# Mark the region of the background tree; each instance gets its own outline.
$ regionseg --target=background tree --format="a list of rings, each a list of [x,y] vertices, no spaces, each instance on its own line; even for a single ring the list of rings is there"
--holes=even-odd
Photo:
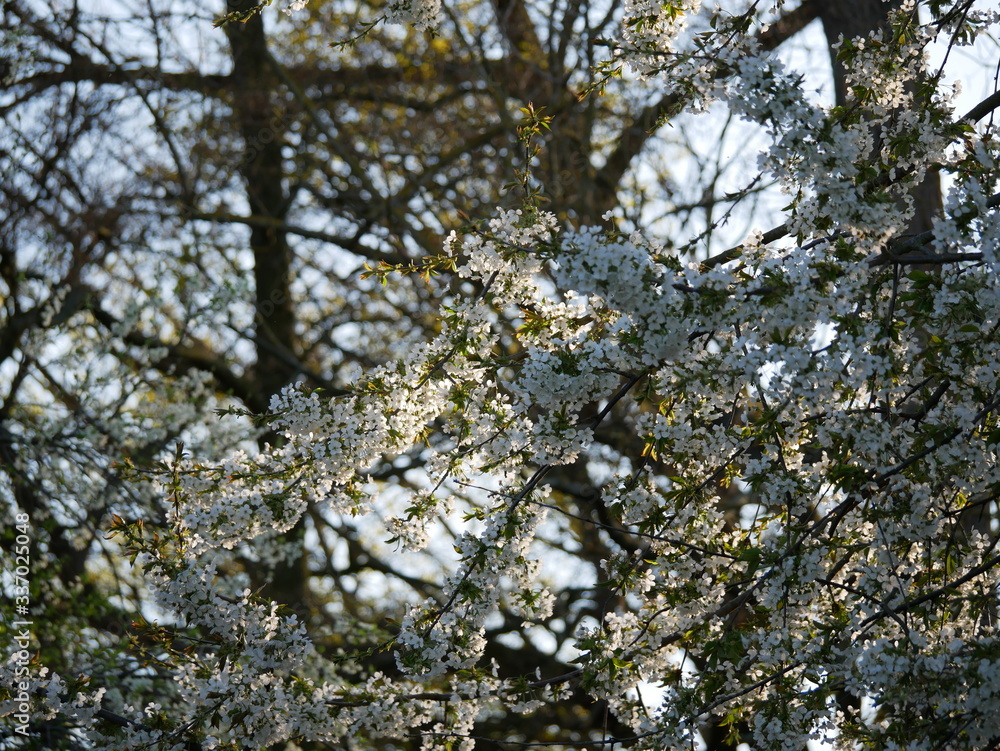
[[[656,411],[691,426],[722,425],[751,437],[752,452],[710,469],[692,498],[723,515],[726,534],[759,535],[745,510],[773,519],[747,465],[774,448],[770,432],[788,416],[764,404],[760,378],[729,394],[726,410],[677,414],[645,367],[601,365],[624,381],[585,385],[560,408],[522,384],[450,394],[458,414],[424,413],[425,426],[410,434],[405,410],[379,402],[390,381],[360,374],[398,359],[429,366],[425,383],[394,386],[420,400],[420,387],[437,388],[439,367],[456,380],[476,361],[500,383],[508,372],[545,372],[573,378],[585,372],[571,346],[593,323],[595,340],[621,311],[554,312],[529,294],[513,295],[474,259],[491,249],[502,257],[523,243],[545,258],[554,242],[539,209],[550,208],[567,228],[595,224],[608,214],[626,232],[652,222],[676,231],[668,244],[643,246],[669,268],[673,255],[736,261],[733,224],[769,177],[730,180],[720,165],[693,153],[684,184],[666,194],[641,165],[687,152],[688,141],[655,127],[731,81],[749,80],[749,67],[821,16],[832,44],[844,18],[828,3],[693,19],[681,45],[667,53],[656,38],[692,9],[557,4],[541,7],[504,2],[446,7],[431,33],[378,24],[348,47],[326,48],[382,14],[382,8],[321,3],[289,22],[246,4],[213,9],[144,6],[102,16],[92,9],[11,2],[4,9],[9,48],[5,99],[3,277],[5,285],[3,447],[11,513],[27,512],[37,533],[33,574],[40,665],[114,689],[107,706],[162,700],[167,712],[150,711],[141,734],[164,722],[173,739],[204,740],[211,726],[248,727],[246,711],[227,705],[224,720],[196,701],[193,718],[169,724],[189,687],[176,687],[173,659],[220,634],[174,601],[187,620],[169,621],[164,600],[153,606],[145,579],[122,564],[122,543],[153,556],[146,568],[178,584],[187,531],[169,552],[113,518],[177,525],[194,492],[226,494],[221,478],[246,493],[246,540],[234,535],[219,609],[249,607],[248,623],[273,617],[240,595],[243,587],[292,607],[325,658],[350,659],[358,683],[327,698],[374,736],[400,734],[394,723],[460,737],[472,703],[452,684],[422,692],[379,684],[432,669],[417,649],[409,665],[384,648],[443,619],[490,553],[470,549],[463,525],[445,516],[431,487],[446,465],[449,497],[487,527],[499,500],[443,462],[449,439],[460,444],[496,418],[491,446],[526,416],[550,428],[510,455],[485,453],[511,488],[520,471],[510,457],[527,458],[529,491],[545,475],[556,520],[536,538],[548,548],[543,560],[572,567],[572,579],[551,578],[552,612],[527,631],[521,621],[534,608],[509,584],[484,623],[482,666],[496,659],[502,680],[527,675],[518,700],[472,716],[478,736],[568,745],[645,737],[611,689],[595,685],[603,670],[666,681],[627,653],[600,659],[596,641],[584,673],[569,663],[581,630],[603,628],[636,607],[641,560],[677,521],[642,517],[609,488],[637,492],[646,479],[662,490],[694,470],[638,428]],[[957,136],[931,91],[895,108],[841,84],[830,126],[883,139],[875,153],[830,151],[833,168],[859,174],[858,216],[824,213],[802,197],[811,189],[800,170],[791,221],[763,238],[882,235],[881,245],[907,227],[863,220],[870,203],[903,197],[909,175],[886,177],[908,148],[919,170],[943,160],[939,151],[907,141],[897,123],[907,111],[925,114],[938,139]],[[389,531],[411,545],[430,534],[430,553],[417,559],[393,553],[379,519],[365,516],[371,485],[327,486],[340,464],[310,454],[297,423],[215,420],[213,409],[243,406],[253,414],[303,411],[293,397],[272,403],[272,396],[292,382],[354,400],[365,417],[387,413],[391,441],[356,467],[384,487],[376,514],[403,519]],[[717,611],[726,628],[688,654],[703,692],[757,594],[733,579]],[[918,26],[914,15],[895,18],[879,12],[850,14],[852,37],[882,27],[888,78],[922,81],[898,50]],[[774,98],[767,111],[734,110],[792,135],[778,146],[809,150],[792,132],[802,124],[773,102],[803,94],[774,71],[757,83]],[[750,731],[746,711],[709,703],[697,723],[713,748],[731,746]],[[168,462],[163,485],[123,484],[115,465],[126,457],[141,468],[167,459],[179,439],[197,463]],[[929,8],[937,27],[957,39],[981,21],[970,3]],[[909,380],[917,424],[940,402],[947,379]],[[44,746],[82,742],[63,714],[34,724]],[[251,437],[281,470],[271,479],[230,456]],[[136,632],[142,661],[123,655],[121,635],[137,614],[172,625]],[[383,691],[400,696],[400,712],[362,722],[353,715]],[[467,220],[528,199],[523,217],[487,229]],[[465,299],[478,300],[496,333],[479,351]],[[744,542],[723,554],[756,574],[767,546]],[[362,274],[363,263],[421,270],[394,280],[386,290]],[[465,227],[470,239],[456,258],[437,257],[448,230]],[[581,460],[562,443],[571,424],[593,433]],[[723,335],[692,329],[684,334],[710,354],[729,345]],[[540,399],[523,415],[485,409],[486,397],[525,404],[526,395]],[[422,597],[438,598],[440,613],[408,623],[407,608]],[[751,265],[768,300],[782,288],[777,270]],[[849,48],[833,68],[840,83],[864,55]],[[343,743],[342,718],[327,718],[330,738]],[[343,437],[351,456],[365,443],[364,432]],[[850,682],[839,675],[818,697],[843,692]],[[225,9],[237,17],[214,32],[210,23]],[[986,426],[993,410],[984,396],[975,415]],[[550,283],[586,289],[567,271]],[[447,347],[432,357],[417,346],[426,339]],[[644,82],[621,70],[624,59],[649,76]],[[223,666],[243,653],[224,646],[217,656]],[[945,285],[918,277],[911,294]],[[435,274],[457,264],[470,281]],[[779,224],[759,207],[754,225]],[[270,632],[247,626],[238,643]],[[662,562],[649,568],[653,580],[672,571]],[[909,266],[891,263],[897,288]],[[287,671],[301,649],[290,636]],[[815,505],[816,525],[837,525]],[[308,483],[324,488],[290,503]],[[284,736],[323,738],[313,727]],[[452,544],[465,558],[455,576]],[[409,447],[391,433],[428,442]],[[794,323],[812,336],[811,317]],[[821,443],[802,450],[816,462]],[[627,262],[602,276],[627,275]],[[480,456],[470,443],[462,464]],[[506,566],[532,568],[516,555]]]

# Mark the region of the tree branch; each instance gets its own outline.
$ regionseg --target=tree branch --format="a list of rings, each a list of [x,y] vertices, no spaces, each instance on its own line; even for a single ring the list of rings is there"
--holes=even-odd
[[[616,194],[618,184],[630,165],[633,158],[637,156],[663,120],[682,104],[682,97],[671,92],[654,104],[647,107],[638,114],[629,126],[622,131],[618,144],[596,176],[597,187],[609,197]],[[807,0],[802,5],[786,14],[757,36],[757,41],[764,50],[774,50],[818,17],[820,0]],[[727,73],[721,68],[716,72],[715,79],[723,78]],[[606,197],[604,203],[611,199]]]

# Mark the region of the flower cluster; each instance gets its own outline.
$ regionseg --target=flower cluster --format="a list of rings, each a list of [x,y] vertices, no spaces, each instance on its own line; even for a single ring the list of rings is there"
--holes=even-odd
[[[754,747],[797,750],[820,737],[841,747],[914,748],[914,726],[927,747],[958,750],[994,744],[1000,733],[1000,643],[996,636],[1000,560],[994,516],[1000,477],[1000,346],[996,142],[954,122],[944,95],[917,95],[929,32],[843,41],[852,97],[848,106],[829,111],[807,101],[799,78],[765,55],[732,57],[729,81],[715,88],[737,115],[763,124],[774,141],[761,162],[793,197],[782,233],[755,234],[723,257],[688,263],[645,232],[566,227],[531,201],[446,241],[458,277],[431,338],[395,363],[371,370],[341,397],[290,386],[273,398],[267,422],[275,446],[254,456],[239,451],[212,465],[180,457],[157,478],[169,508],[162,538],[120,525],[172,627],[164,642],[176,694],[138,712],[115,739],[101,733],[86,695],[74,705],[81,725],[110,748],[172,747],[187,729],[198,728],[203,748],[263,747],[304,738],[330,744],[420,735],[426,748],[472,747],[476,728],[503,713],[530,712],[577,689],[606,705],[629,734],[613,741],[651,749],[689,749],[712,717],[751,737]],[[306,524],[306,513],[349,515],[436,564],[439,584],[407,575],[422,593],[374,640],[319,650],[300,618],[249,592],[243,573],[226,570],[236,553]],[[602,604],[577,625],[573,671],[500,678],[489,656],[489,629],[526,641],[534,624],[564,629],[578,593],[564,572],[547,570],[544,551],[556,548],[600,565]],[[629,2],[622,42],[631,60],[655,72],[700,3]],[[937,165],[957,175],[932,237],[899,239],[913,215],[907,194]],[[428,26],[436,5],[391,5],[389,16]],[[408,474],[393,463],[402,455],[419,457]],[[642,698],[654,685],[659,698],[651,707]]]

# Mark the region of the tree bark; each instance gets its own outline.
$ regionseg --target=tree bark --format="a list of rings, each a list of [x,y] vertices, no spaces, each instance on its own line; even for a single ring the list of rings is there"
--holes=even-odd
[[[295,311],[290,290],[292,254],[283,227],[289,204],[283,169],[282,148],[285,132],[285,123],[276,104],[276,93],[279,83],[267,46],[262,16],[258,13],[242,23],[226,24],[233,65],[231,76],[234,114],[244,139],[244,151],[240,169],[244,181],[251,215],[275,220],[273,224],[263,223],[251,225],[250,245],[253,253],[256,300],[254,335],[256,350],[256,363],[253,373],[256,389],[249,407],[259,413],[267,411],[271,397],[292,381],[297,372],[298,341]],[[308,576],[303,547],[303,525],[297,525],[284,541],[295,550],[293,557],[269,569],[251,566],[251,575],[265,595],[304,614]],[[246,0],[229,0],[229,11],[246,11],[255,4]],[[277,437],[272,434],[263,436],[261,444],[276,443]]]

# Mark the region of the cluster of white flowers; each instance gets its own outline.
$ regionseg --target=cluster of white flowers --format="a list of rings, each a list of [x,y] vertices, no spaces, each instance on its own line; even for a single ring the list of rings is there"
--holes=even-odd
[[[179,461],[162,480],[171,501],[172,545],[149,546],[144,559],[161,608],[209,644],[177,666],[178,723],[212,725],[206,749],[240,738],[257,747],[305,737],[334,744],[348,737],[424,732],[426,748],[471,742],[474,725],[488,711],[525,711],[558,695],[540,676],[532,685],[502,681],[482,667],[488,623],[502,610],[529,622],[549,620],[553,604],[535,552],[545,506],[560,509],[557,496],[541,484],[552,469],[588,458],[604,421],[615,420],[633,442],[612,447],[624,460],[599,499],[623,540],[602,565],[617,606],[578,634],[581,669],[571,677],[608,706],[649,748],[689,748],[707,714],[724,713],[751,729],[760,748],[798,749],[818,735],[885,748],[906,747],[907,722],[924,721],[935,747],[954,749],[984,744],[999,734],[996,528],[984,523],[1000,486],[1000,299],[997,282],[1000,229],[990,194],[997,184],[995,141],[950,151],[947,106],[913,95],[927,37],[891,45],[878,36],[846,42],[858,113],[833,116],[808,102],[797,78],[770,58],[744,57],[724,91],[736,113],[767,125],[775,142],[762,161],[795,197],[787,228],[797,242],[768,245],[755,233],[730,264],[689,264],[666,257],[657,239],[590,228],[562,231],[555,216],[533,208],[501,212],[485,229],[450,237],[447,250],[474,292],[447,302],[438,335],[397,363],[370,372],[346,398],[289,388],[273,398],[271,426],[284,445],[254,457],[236,452],[216,466]],[[255,598],[224,573],[227,550],[293,528],[311,504],[339,513],[379,517],[368,476],[381,462],[423,444],[427,483],[402,487],[411,505],[383,527],[409,549],[428,545],[447,481],[480,481],[489,500],[468,513],[478,523],[456,537],[457,562],[436,595],[410,605],[391,643],[401,677],[363,676],[319,657],[298,620]],[[929,248],[964,257],[933,271],[877,262],[909,220],[910,209],[896,201],[937,162],[960,173]],[[698,2],[635,2],[627,4],[623,43],[633,62],[658,70]],[[399,3],[388,16],[427,27],[438,13],[435,3]],[[150,709],[113,749],[161,741],[140,722]],[[874,720],[842,710],[837,698],[875,704]],[[660,683],[663,705],[651,712],[642,704],[641,687]]]
[[[668,58],[675,50],[675,42],[687,27],[690,17],[698,14],[702,4],[700,0],[626,0],[624,12],[621,55],[642,75],[650,75],[663,69]]]
[[[308,3],[308,0],[292,0],[287,7],[282,9],[285,14],[290,16],[304,9]]]
[[[487,520],[486,529],[479,536],[465,535],[456,545],[463,564],[449,578],[440,596],[443,602],[429,600],[411,608],[403,620],[398,639],[401,649],[397,654],[397,662],[404,672],[427,679],[470,668],[478,663],[486,646],[485,625],[488,618],[495,612],[505,589],[510,589],[519,602],[518,609],[523,618],[547,618],[551,611],[551,598],[544,592],[536,591],[537,563],[528,559],[528,549],[534,538],[536,527],[544,515],[526,500],[515,497],[503,503]],[[510,581],[505,587],[501,581],[504,577]]]
[[[441,0],[389,0],[385,7],[386,19],[391,22],[411,24],[420,31],[434,28],[439,23],[441,12]]]
[[[284,447],[204,471],[181,465],[177,522],[189,540],[184,567],[161,566],[161,605],[241,650],[204,678],[191,673],[180,682],[186,699],[201,708],[223,695],[231,717],[257,710],[263,696],[281,706],[314,657],[301,626],[266,605],[220,595],[211,551],[296,522],[307,501],[362,515],[372,508],[363,491],[367,468],[422,439],[438,417],[434,467],[445,476],[469,478],[496,471],[503,480],[481,530],[458,539],[459,564],[438,596],[411,606],[396,637],[397,662],[407,678],[379,699],[364,699],[371,733],[385,730],[386,694],[427,723],[435,712],[426,703],[399,699],[410,688],[474,670],[483,657],[487,622],[502,606],[528,620],[545,620],[552,605],[530,551],[538,530],[541,474],[588,451],[597,423],[579,417],[586,404],[615,398],[623,383],[644,381],[653,410],[637,415],[632,426],[651,456],[671,464],[669,480],[641,472],[617,477],[604,487],[604,501],[623,522],[651,533],[646,548],[608,562],[608,576],[631,606],[581,635],[587,686],[639,734],[690,739],[704,708],[726,695],[730,711],[754,716],[753,731],[773,747],[795,747],[820,728],[845,726],[834,704],[809,698],[840,683],[890,709],[903,699],[892,676],[946,670],[946,690],[989,706],[994,697],[975,678],[993,637],[977,637],[982,606],[969,608],[961,632],[976,641],[974,650],[939,641],[943,622],[920,628],[927,642],[917,641],[909,612],[940,588],[968,586],[968,599],[994,585],[987,538],[971,531],[964,540],[948,529],[963,514],[959,499],[988,498],[996,482],[995,441],[982,422],[994,409],[1000,345],[995,335],[997,310],[991,267],[966,267],[908,279],[905,299],[879,267],[865,263],[866,246],[826,237],[806,247],[774,250],[751,242],[742,268],[662,265],[648,240],[589,230],[559,235],[551,215],[504,213],[486,233],[470,235],[457,252],[467,259],[461,271],[486,289],[478,301],[453,305],[440,335],[402,364],[374,372],[351,397],[331,399],[289,388],[271,403]],[[301,706],[252,725],[260,743],[298,736],[338,738],[346,731],[338,713],[320,710],[359,690],[343,679],[300,690]],[[666,692],[660,721],[638,710],[636,687],[672,674],[679,655],[700,654],[707,679]],[[514,306],[535,311],[550,323],[519,333],[523,356],[513,361],[498,354],[499,312]],[[476,720],[478,696],[499,700],[496,681],[464,689],[461,712],[447,725],[437,722],[427,738],[466,736]],[[738,474],[751,493],[754,520],[734,520],[713,499],[730,474]],[[439,500],[427,495],[392,530],[422,545]],[[555,281],[575,293],[555,302],[538,277],[550,257]],[[989,213],[970,182],[955,203]],[[924,702],[943,707],[944,691],[922,679]],[[778,701],[789,684],[803,686],[793,701]],[[970,721],[978,734],[990,732],[986,717]],[[513,470],[533,465],[531,481]],[[661,719],[677,718],[669,733]]]

